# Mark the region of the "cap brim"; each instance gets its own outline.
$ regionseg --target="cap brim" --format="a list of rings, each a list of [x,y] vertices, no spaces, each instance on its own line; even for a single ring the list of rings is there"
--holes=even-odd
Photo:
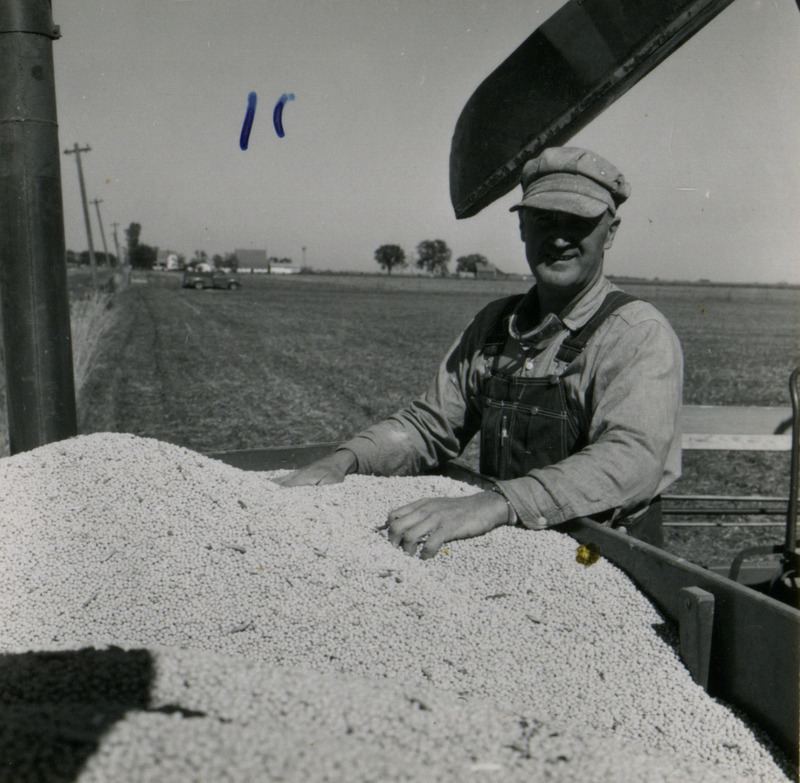
[[[531,195],[525,198],[520,202],[511,207],[509,211],[515,211],[524,208],[534,208],[543,210],[564,212],[586,218],[596,218],[603,214],[607,209],[614,213],[613,207],[606,203],[590,197],[572,192],[547,191]]]
[[[615,214],[615,203],[611,195],[606,189],[587,177],[560,172],[545,175],[536,179],[525,186],[522,200],[512,210],[525,207],[564,212],[587,218],[597,218],[607,209]]]

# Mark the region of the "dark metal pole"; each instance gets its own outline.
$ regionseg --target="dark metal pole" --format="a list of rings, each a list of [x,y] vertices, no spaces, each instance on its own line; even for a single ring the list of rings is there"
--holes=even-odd
[[[796,367],[789,378],[790,394],[793,412],[792,439],[790,474],[790,495],[787,516],[786,537],[785,544],[787,553],[793,553],[796,562],[798,557],[797,542],[798,496],[800,489],[800,367]]]
[[[10,449],[13,454],[77,434],[61,183],[52,42],[60,33],[53,23],[50,0],[0,0],[0,311],[2,315]]]

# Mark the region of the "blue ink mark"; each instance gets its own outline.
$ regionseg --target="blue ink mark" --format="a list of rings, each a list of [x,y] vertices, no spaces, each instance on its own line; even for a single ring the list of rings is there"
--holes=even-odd
[[[283,138],[285,135],[282,123],[282,114],[284,106],[287,102],[295,99],[295,95],[292,93],[286,94],[284,93],[278,101],[275,106],[273,114],[273,121],[276,132],[279,138]]]
[[[240,136],[239,146],[242,150],[246,150],[248,146],[250,134],[254,118],[257,101],[257,94],[251,91],[248,95],[248,104],[246,113]]]

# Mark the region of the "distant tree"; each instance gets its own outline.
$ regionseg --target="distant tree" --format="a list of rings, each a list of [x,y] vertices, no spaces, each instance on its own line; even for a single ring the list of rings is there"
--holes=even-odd
[[[239,263],[238,256],[234,253],[229,253],[225,255],[224,266],[230,269],[235,272],[238,271]]]
[[[81,264],[82,262],[79,254],[72,250],[66,249],[66,260],[67,264]]]
[[[152,269],[157,259],[157,249],[143,244],[137,243],[135,247],[129,251],[129,262],[132,268],[145,269]]]
[[[459,257],[456,262],[456,273],[464,272],[474,274],[476,273],[477,266],[480,264],[488,264],[488,260],[482,254],[470,254],[470,255]]]
[[[404,267],[408,264],[405,259],[405,252],[401,247],[395,244],[383,245],[375,250],[374,257],[377,263],[391,275],[393,267]]]
[[[139,239],[141,231],[141,225],[133,221],[125,231],[127,242],[128,250],[133,251],[139,243]]]
[[[215,254],[212,258],[212,264],[214,269],[218,270],[222,269],[225,265],[224,258],[219,254]]]
[[[443,276],[447,274],[447,265],[451,257],[451,251],[444,240],[438,239],[433,240],[424,240],[417,245],[416,251],[418,257],[416,263],[418,267],[432,274],[438,274]]]

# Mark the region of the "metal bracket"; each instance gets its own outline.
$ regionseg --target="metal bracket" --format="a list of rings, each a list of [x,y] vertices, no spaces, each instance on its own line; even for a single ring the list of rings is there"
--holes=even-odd
[[[681,656],[694,681],[706,690],[708,683],[715,599],[714,594],[697,587],[685,587],[680,590],[679,616],[680,644]]]

